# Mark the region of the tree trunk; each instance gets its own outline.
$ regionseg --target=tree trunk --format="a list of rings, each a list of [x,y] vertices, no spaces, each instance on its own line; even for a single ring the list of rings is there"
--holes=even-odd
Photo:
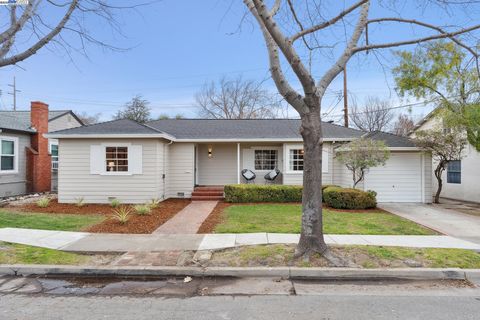
[[[315,111],[302,115],[301,133],[304,141],[304,160],[303,183],[302,206],[302,229],[300,239],[295,251],[295,257],[303,256],[308,257],[313,253],[317,253],[324,254],[328,248],[324,240],[323,234],[322,211],[322,194],[321,190],[322,182],[322,149],[323,143],[321,122],[319,108]]]
[[[434,172],[435,176],[436,177],[438,186],[437,189],[434,199],[434,203],[438,204],[443,185],[442,174],[445,168],[443,163],[441,162],[440,162]]]

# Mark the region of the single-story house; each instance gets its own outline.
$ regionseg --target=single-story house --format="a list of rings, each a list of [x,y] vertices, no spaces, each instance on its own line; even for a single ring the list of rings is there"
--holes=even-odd
[[[197,186],[219,186],[246,183],[240,172],[244,169],[250,169],[258,175],[254,183],[265,184],[264,175],[277,167],[282,173],[273,183],[289,185],[301,185],[303,178],[303,143],[299,133],[300,119],[243,120],[166,119],[140,124],[130,120],[118,120],[49,133],[48,138],[59,139],[59,175],[58,196],[61,203],[72,203],[81,198],[88,203],[106,203],[115,197],[125,203],[141,203],[151,199],[190,198]],[[385,166],[372,168],[359,188],[378,191],[378,201],[393,202],[431,202],[431,155],[420,150],[407,138],[381,132],[369,133],[370,138],[385,140],[392,154]],[[324,140],[322,170],[324,184],[352,185],[351,173],[337,160],[335,149],[343,144],[363,136],[365,132],[329,123],[323,123]]]
[[[450,161],[445,172],[443,172],[442,178],[443,184],[441,196],[450,199],[474,202],[480,203],[480,190],[479,186],[480,176],[480,154],[475,147],[468,143],[464,151],[463,158],[459,160]],[[433,130],[447,132],[451,129],[445,127],[441,118],[438,114],[435,109],[418,123],[411,135],[414,136],[416,131],[425,130]],[[433,171],[437,164],[433,159],[431,175],[432,173],[433,192],[435,192],[438,184]]]
[[[0,154],[1,158],[0,171],[0,197],[5,197],[23,194],[30,192],[44,192],[56,189],[57,181],[58,155],[58,141],[46,139],[42,134],[52,131],[77,127],[83,125],[82,121],[70,110],[49,110],[48,105],[41,102],[32,102],[30,110],[0,111]]]

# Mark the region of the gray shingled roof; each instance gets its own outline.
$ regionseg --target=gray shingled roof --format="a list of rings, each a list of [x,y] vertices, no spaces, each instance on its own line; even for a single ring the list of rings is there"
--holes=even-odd
[[[189,119],[167,119],[149,122],[148,125],[154,128],[174,136],[179,139],[302,139],[299,132],[300,124],[300,120],[295,119],[231,120],[190,119]],[[323,125],[324,138],[339,139],[343,138],[347,139],[360,137],[364,132],[358,130],[347,128],[333,124],[324,122]]]
[[[400,136],[390,133],[383,132],[379,131],[375,131],[369,133],[365,135],[365,137],[370,138],[374,140],[379,140],[384,141],[387,146],[390,147],[416,147],[416,146],[412,140],[407,137]]]
[[[26,110],[16,111],[4,111],[0,111],[0,128],[20,131],[31,132],[36,132],[31,129],[31,124],[30,111]],[[49,110],[49,121],[57,118],[63,115],[71,112],[71,110]]]
[[[61,130],[53,132],[55,134],[86,135],[113,134],[157,134],[162,132],[153,128],[138,123],[132,120],[124,119],[119,120],[115,120],[89,125],[68,129]]]

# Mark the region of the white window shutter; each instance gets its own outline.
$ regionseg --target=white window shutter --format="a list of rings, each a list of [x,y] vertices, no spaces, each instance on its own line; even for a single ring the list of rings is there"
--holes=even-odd
[[[93,174],[100,174],[104,171],[105,157],[105,147],[100,145],[91,145],[90,148],[90,173]]]
[[[143,172],[143,162],[142,145],[131,145],[130,147],[129,145],[128,158],[129,172],[133,174],[142,174]]]
[[[328,173],[329,156],[329,152],[326,150],[322,150],[322,172],[324,173]]]

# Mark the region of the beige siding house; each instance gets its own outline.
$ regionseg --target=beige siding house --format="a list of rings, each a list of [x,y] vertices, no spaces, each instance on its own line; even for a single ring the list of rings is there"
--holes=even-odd
[[[89,203],[106,203],[115,197],[125,203],[141,203],[153,198],[163,199],[172,198],[190,198],[197,186],[223,186],[229,184],[247,183],[241,173],[244,168],[256,173],[256,178],[248,183],[264,184],[269,183],[292,185],[301,185],[303,181],[303,145],[299,131],[300,121],[291,119],[263,120],[226,120],[180,119],[176,120],[160,120],[141,124],[128,120],[117,120],[90,126],[58,131],[46,135],[52,139],[58,139],[60,146],[60,157],[58,194],[60,202],[71,203],[80,198]],[[370,135],[372,139],[381,139],[390,147],[392,156],[385,167],[373,168],[359,188],[377,190],[379,201],[398,202],[430,202],[430,175],[425,174],[431,158],[419,150],[406,138],[378,132]],[[336,148],[362,136],[364,132],[324,122],[323,126],[324,140],[322,170],[324,183],[351,187],[352,183],[350,172],[336,159]],[[263,177],[273,170],[281,171],[275,181],[268,181]]]
[[[480,203],[480,190],[479,186],[480,176],[480,153],[472,145],[467,144],[461,160],[455,161],[448,165],[442,176],[443,186],[441,196],[450,199],[460,200]],[[443,127],[443,122],[440,118],[435,116],[435,112],[432,112],[419,123],[412,135],[417,131],[424,130],[441,130],[448,129]],[[433,171],[437,163],[431,160],[429,164],[428,172],[432,180],[432,192],[435,193],[438,185],[435,177]]]

